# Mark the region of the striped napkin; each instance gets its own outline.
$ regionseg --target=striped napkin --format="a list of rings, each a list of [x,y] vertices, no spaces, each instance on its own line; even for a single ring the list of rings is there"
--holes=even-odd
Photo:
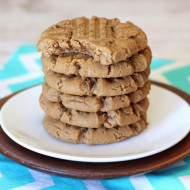
[[[188,156],[182,160],[174,164],[157,171],[138,176],[124,177],[115,179],[101,180],[83,180],[64,177],[59,177],[42,173],[23,166],[7,158],[0,154],[0,190],[8,190],[12,189],[17,190],[37,190],[41,189],[54,190],[58,190],[62,189],[69,190],[123,190],[129,189],[144,190],[154,189],[163,190],[181,190],[190,189],[190,156]],[[31,45],[23,45],[14,52],[6,63],[0,63],[0,99],[8,95],[20,90],[43,82],[43,75],[41,68],[40,53],[36,53],[36,47]],[[190,94],[190,62],[160,59],[153,59],[151,66],[151,72],[150,79],[172,85]]]

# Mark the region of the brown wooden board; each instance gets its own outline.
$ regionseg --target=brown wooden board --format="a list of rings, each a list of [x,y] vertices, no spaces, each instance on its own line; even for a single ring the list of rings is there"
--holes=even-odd
[[[190,154],[190,133],[181,141],[176,145],[160,153],[150,156],[139,159],[127,161],[107,163],[92,163],[82,162],[70,161],[54,158],[36,153],[25,148],[19,145],[13,141],[5,134],[0,127],[0,152],[7,157],[17,162],[30,168],[34,169],[50,174],[77,178],[100,179],[113,178],[138,174],[145,173],[152,171],[171,164],[185,157]],[[190,96],[184,92],[173,87],[163,84],[156,82],[152,82],[153,84],[169,90],[183,98],[190,106]],[[16,94],[13,94],[1,100],[0,101],[0,109],[5,102]]]

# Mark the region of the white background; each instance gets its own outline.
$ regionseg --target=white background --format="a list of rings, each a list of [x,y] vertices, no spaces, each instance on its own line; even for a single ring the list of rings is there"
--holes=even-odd
[[[80,16],[92,16],[92,15],[108,17],[109,18],[118,17],[123,21],[130,20],[143,29],[147,34],[150,45],[152,49],[154,58],[164,58],[186,60],[190,60],[189,51],[190,53],[190,1],[188,0],[141,0],[63,0],[0,0],[0,67],[2,62],[6,61],[12,52],[20,45],[24,43],[35,44],[41,32],[52,24],[64,19],[68,19]]]

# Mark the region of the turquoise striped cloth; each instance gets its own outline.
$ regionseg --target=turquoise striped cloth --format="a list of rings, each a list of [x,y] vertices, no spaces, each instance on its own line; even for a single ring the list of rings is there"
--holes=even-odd
[[[1,155],[0,156],[0,190],[7,190],[11,189],[18,190],[35,190],[39,189],[50,190],[58,190],[62,189],[67,190],[87,190],[85,189],[94,190],[124,190],[128,189],[145,190],[153,189],[158,190],[178,190],[190,189],[190,155],[178,162],[163,169],[139,176],[124,177],[115,179],[101,180],[82,180],[64,177],[59,177],[46,174],[25,167]],[[40,54],[36,52],[36,47],[29,45],[23,45],[15,51],[6,63],[0,63],[0,99],[10,94],[20,90],[43,82],[43,75],[41,68]],[[153,59],[151,66],[151,79],[170,84],[185,91],[190,94],[190,62],[160,59]]]

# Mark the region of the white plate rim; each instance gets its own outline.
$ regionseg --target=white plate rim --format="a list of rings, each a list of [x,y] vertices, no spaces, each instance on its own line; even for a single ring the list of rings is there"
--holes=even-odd
[[[10,98],[2,107],[0,111],[0,123],[3,130],[10,138],[18,144],[30,150],[43,155],[48,156],[55,158],[69,160],[73,161],[88,162],[93,162],[97,163],[106,162],[115,162],[132,160],[141,158],[153,155],[161,152],[170,148],[179,142],[189,133],[190,129],[190,126],[189,129],[186,131],[184,131],[183,135],[182,135],[174,142],[172,142],[162,148],[152,151],[147,152],[138,156],[127,156],[124,154],[117,155],[116,157],[110,156],[112,157],[107,156],[103,157],[104,156],[98,157],[88,157],[76,154],[78,155],[67,155],[65,154],[61,155],[57,153],[52,153],[54,152],[49,153],[49,151],[43,150],[39,148],[33,147],[27,144],[16,138],[15,137],[15,136],[11,134],[4,124],[3,122],[2,115],[7,104],[15,97],[21,95],[19,94],[28,90],[31,90],[41,85],[38,85],[25,90],[24,90]],[[182,99],[188,104],[184,99],[175,93],[165,88],[163,89],[171,92],[176,95],[180,98]],[[164,88],[159,86],[157,86],[159,85],[151,84],[159,88]]]

